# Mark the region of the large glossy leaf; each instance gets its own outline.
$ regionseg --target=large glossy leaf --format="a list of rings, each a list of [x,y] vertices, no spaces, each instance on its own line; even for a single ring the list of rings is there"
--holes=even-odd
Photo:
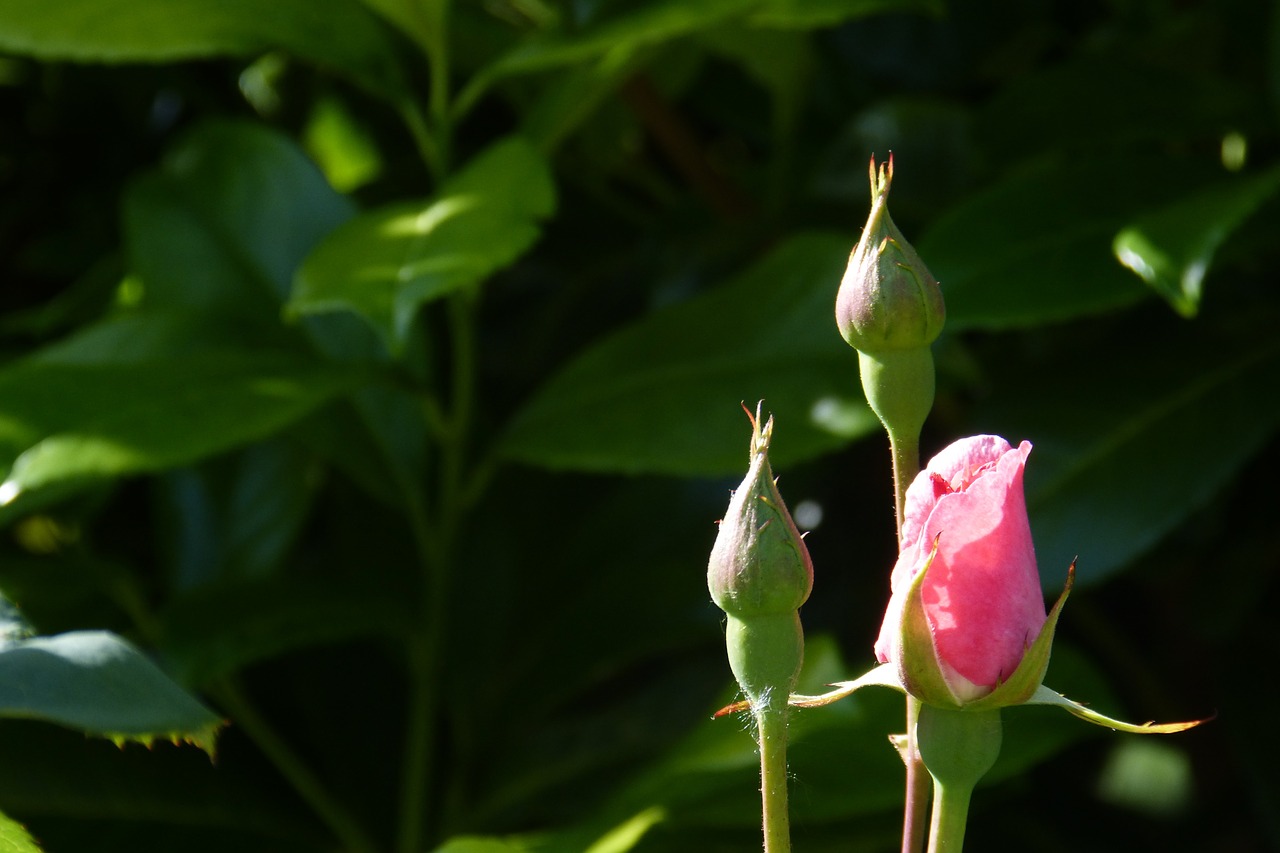
[[[755,26],[804,29],[833,26],[846,21],[874,14],[898,12],[926,12],[940,15],[946,6],[941,0],[767,0],[748,16],[748,21]]]
[[[515,419],[501,449],[509,457],[549,467],[604,471],[721,475],[740,472],[745,458],[743,402],[762,400],[777,417],[773,461],[780,467],[830,451],[878,425],[861,396],[855,355],[839,337],[832,318],[834,298],[852,243],[844,236],[808,233],[784,242],[739,279],[697,299],[647,318],[596,345],[552,379]]]
[[[461,96],[464,104],[475,98],[479,90],[495,78],[579,63],[609,53],[619,58],[643,46],[654,45],[710,27],[748,11],[758,4],[758,0],[708,0],[695,4],[674,0],[659,0],[632,7],[627,13],[574,30],[570,28],[548,28],[534,34],[481,73]]]
[[[189,741],[212,753],[215,733],[221,722],[215,714],[182,689],[133,646],[115,634],[104,631],[75,631],[52,636],[0,641],[0,716],[44,720],[105,737],[148,742],[156,738]]]
[[[125,237],[132,270],[142,280],[144,305],[167,308],[182,307],[278,322],[279,304],[287,297],[295,269],[320,238],[353,215],[351,202],[333,191],[314,164],[284,135],[253,124],[237,122],[208,122],[197,127],[167,154],[160,168],[135,182],[124,197]]]
[[[40,853],[40,848],[27,832],[23,826],[5,815],[0,813],[0,853]]]
[[[190,588],[219,580],[247,580],[271,577],[280,567],[285,554],[298,537],[322,478],[318,461],[294,442],[264,441],[199,466],[183,467],[160,478],[167,512],[160,525],[169,548],[175,588]]]
[[[1027,500],[1045,589],[1060,589],[1067,564],[1078,555],[1077,582],[1084,585],[1102,580],[1145,551],[1203,506],[1280,426],[1280,398],[1268,392],[1280,367],[1280,348],[1273,341],[1209,342],[1169,333],[1157,344],[1143,338],[1141,345],[1096,341],[1092,352],[1076,352],[1066,361],[1038,365],[1022,391],[986,408],[978,417],[978,428],[1002,432],[1012,440],[1029,439],[1035,446],[1027,467]]]
[[[405,91],[403,72],[395,60],[394,43],[387,28],[355,0],[327,0],[321,6],[307,0],[274,0],[268,7],[252,0],[8,0],[0,6],[0,50],[47,59],[89,62],[168,62],[226,55],[251,55],[278,47],[307,60],[346,73],[374,93],[399,98]]]
[[[282,134],[244,122],[209,122],[198,126],[171,152],[160,169],[135,182],[125,197],[126,238],[132,265],[143,286],[142,302],[145,306],[199,311],[210,325],[220,316],[234,319],[238,340],[247,347],[279,345],[281,305],[288,296],[295,272],[320,239],[354,215],[352,202],[335,192],[297,146]],[[424,431],[417,402],[406,395],[371,387],[359,393],[347,430],[311,430],[316,446],[341,465],[362,466],[356,477],[378,493],[400,493],[369,465],[351,461],[347,448],[370,449],[378,468],[418,471]],[[369,363],[386,357],[374,332],[353,315],[334,314],[303,318],[299,324],[318,350],[338,363]],[[198,327],[190,332],[198,338],[207,333]]]
[[[535,242],[540,234],[539,221],[551,214],[555,205],[554,188],[547,163],[532,146],[515,136],[494,144],[472,160],[429,201],[398,204],[363,214],[335,231],[314,250],[298,273],[289,309],[296,314],[349,310],[367,319],[392,351],[401,351],[420,305],[477,282],[513,262]]]
[[[677,0],[658,0],[629,7],[626,13],[589,22],[584,27],[550,26],[532,35],[477,75],[459,98],[463,110],[470,106],[490,83],[502,77],[581,63],[607,55],[611,63],[622,62],[637,50],[716,28],[736,19],[754,26],[781,28],[809,28],[829,26],[857,17],[889,11],[939,11],[941,4],[933,0],[824,0],[814,3],[791,0],[706,0],[694,4]]]
[[[9,506],[29,491],[175,466],[271,434],[353,386],[358,375],[278,351],[249,352],[225,347],[176,352],[162,348],[127,352],[117,360],[108,360],[106,343],[132,330],[147,330],[162,338],[170,325],[161,317],[150,323],[127,317],[118,325],[107,322],[0,372],[0,463],[7,468],[0,499]]]
[[[1173,55],[1158,63],[1138,58],[1135,50],[1114,50],[1118,43],[1095,50],[1083,50],[1068,60],[1031,73],[1013,73],[1010,84],[987,103],[979,115],[986,152],[993,158],[1015,160],[1066,147],[1101,143],[1107,146],[1141,139],[1166,144],[1174,140],[1201,140],[1219,135],[1232,128],[1247,127],[1261,104],[1254,101],[1249,89],[1192,63],[1178,62]],[[1115,162],[1098,162],[1094,187],[1105,195],[1107,183],[1120,172]]]
[[[972,327],[1003,328],[1044,324],[1122,307],[1144,298],[1148,292],[1114,260],[1110,246],[1115,233],[1132,217],[1193,187],[1206,166],[1151,158],[1126,160],[1102,165],[1089,161],[1047,160],[1013,172],[997,184],[963,202],[940,217],[916,243],[917,250],[940,282],[947,302],[947,327],[950,332]]]
[[[409,602],[382,587],[284,579],[254,583],[231,583],[187,593],[159,614],[166,665],[187,684],[205,684],[266,659],[305,648],[369,638],[399,640],[408,634],[413,623]]]
[[[1275,168],[1201,191],[1140,217],[1117,234],[1113,242],[1113,250],[1118,260],[1149,284],[1183,316],[1193,317],[1198,311],[1204,277],[1210,270],[1216,250],[1256,209],[1280,190],[1280,169]]]

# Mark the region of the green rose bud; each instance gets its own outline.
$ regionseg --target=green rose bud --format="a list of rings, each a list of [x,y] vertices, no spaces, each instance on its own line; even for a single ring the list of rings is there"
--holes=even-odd
[[[945,309],[939,285],[891,219],[886,202],[893,175],[893,156],[877,170],[874,157],[870,166],[872,207],[861,237],[851,256],[837,295],[835,314],[841,336],[858,351],[861,383],[869,405],[883,423],[895,448],[914,446],[933,404],[935,387],[933,358],[929,345],[938,337],[945,322]]]
[[[749,472],[734,494],[721,524],[708,564],[708,588],[714,601],[728,616],[726,635],[729,661],[737,680],[754,705],[770,700],[785,703],[802,663],[804,641],[797,612],[812,590],[812,562],[802,538],[778,491],[768,459],[773,424],[772,417],[762,425],[758,409],[753,419]]]
[[[711,553],[708,568],[708,584],[713,600],[726,613],[742,618],[790,613],[798,609],[809,596],[812,586],[812,564],[806,546],[777,488],[768,459],[773,423],[772,417],[762,425],[758,416],[752,419],[753,432],[748,473],[732,497]]]
[[[945,308],[939,284],[894,223],[888,211],[887,200],[893,174],[893,161],[891,155],[888,163],[880,166],[878,171],[873,157],[870,168],[872,207],[861,237],[851,256],[837,296],[836,317],[838,327],[845,340],[859,352],[872,353],[926,348],[939,336],[945,321]]]

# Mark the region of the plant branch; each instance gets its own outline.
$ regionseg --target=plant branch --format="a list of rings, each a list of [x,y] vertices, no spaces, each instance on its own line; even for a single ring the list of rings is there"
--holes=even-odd
[[[790,853],[787,762],[787,729],[788,707],[784,704],[769,703],[759,706],[755,712],[758,734],[761,763],[761,790],[762,798],[764,849],[765,853]]]
[[[917,739],[917,725],[921,703],[912,696],[906,695],[906,731],[900,751],[905,768],[905,789],[901,853],[920,853],[924,848],[926,833],[925,815],[930,796],[930,779],[920,755]],[[888,430],[892,460],[895,500],[895,515],[898,546],[901,551],[905,510],[906,491],[919,469],[919,443],[918,432],[904,436],[900,430]]]
[[[236,723],[272,763],[291,786],[350,853],[376,853],[379,847],[341,803],[332,796],[311,770],[271,726],[234,681],[228,678],[213,686],[209,692]]]

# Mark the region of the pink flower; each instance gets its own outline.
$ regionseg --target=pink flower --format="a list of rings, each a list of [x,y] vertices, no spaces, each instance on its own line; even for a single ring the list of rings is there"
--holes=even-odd
[[[923,686],[926,693],[938,679],[904,677],[907,689],[923,700],[962,706],[984,697],[1012,675],[1045,624],[1046,616],[1024,499],[1023,470],[1032,445],[1025,441],[1015,450],[1002,437],[985,435],[958,440],[934,457],[908,488],[905,503],[902,548],[891,578],[892,594],[875,650],[880,662],[897,664],[900,671],[937,674],[950,696],[925,696],[913,687]],[[928,563],[928,569],[919,593],[931,642],[902,649],[904,606],[914,577]],[[933,659],[912,660],[914,655],[927,655]]]

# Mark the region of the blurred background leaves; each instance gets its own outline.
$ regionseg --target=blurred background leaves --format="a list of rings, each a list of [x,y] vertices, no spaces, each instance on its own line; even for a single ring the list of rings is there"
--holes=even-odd
[[[1277,453],[1280,17],[1258,0],[1070,3],[721,0],[715,2],[347,0],[262,4],[200,0],[10,0],[0,5],[0,523],[0,589],[37,635],[115,631],[227,719],[215,766],[191,747],[117,748],[37,720],[0,721],[0,805],[49,851],[162,850],[729,851],[758,845],[755,757],[743,721],[708,717],[732,697],[717,613],[705,592],[705,556],[745,459],[749,428],[738,404],[762,399],[777,418],[775,466],[815,558],[815,593],[805,608],[811,686],[866,669],[894,558],[887,454],[831,317],[835,289],[867,209],[866,159],[895,153],[894,218],[942,283],[950,317],[936,348],[940,390],[923,453],[980,430],[1033,441],[1026,486],[1045,588],[1055,592],[1076,556],[1080,582],[1062,621],[1049,683],[1072,698],[1130,719],[1218,718],[1149,752],[1045,709],[1009,710],[1002,762],[976,797],[971,845],[1039,850],[1268,850],[1280,845],[1279,807],[1258,683],[1278,654],[1271,622],[1280,554],[1271,533]],[[901,768],[883,737],[901,725],[897,695],[868,695],[796,717],[792,797],[797,851],[896,850]]]

